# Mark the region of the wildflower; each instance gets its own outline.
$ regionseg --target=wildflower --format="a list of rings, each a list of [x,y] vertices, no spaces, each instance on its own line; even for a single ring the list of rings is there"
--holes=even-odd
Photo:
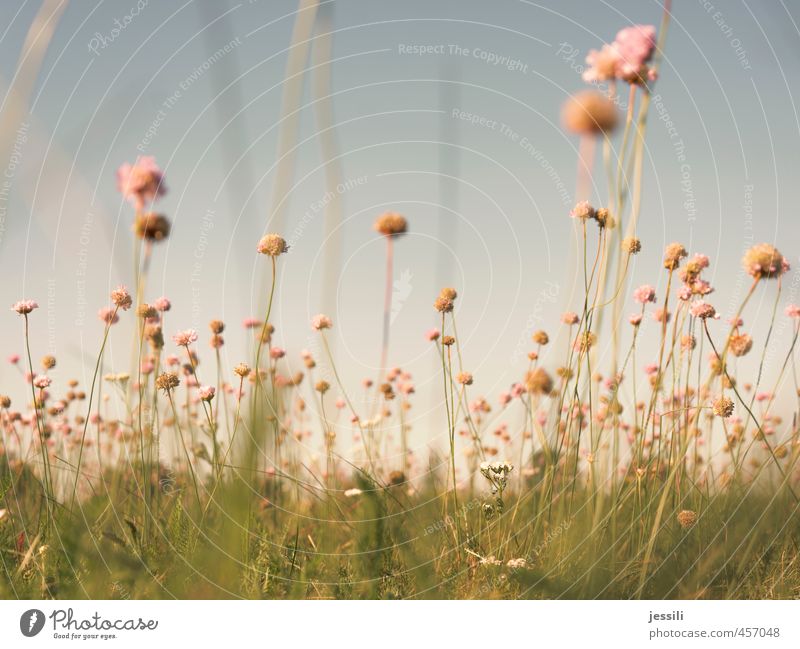
[[[540,367],[526,374],[525,385],[528,391],[535,394],[548,394],[552,391],[553,387],[552,379],[545,369]]]
[[[439,296],[434,303],[434,307],[438,312],[443,313],[448,313],[452,312],[454,308],[454,304],[453,300],[445,297]]]
[[[566,312],[562,314],[561,319],[562,323],[569,325],[574,325],[579,322],[579,318],[576,312]]]
[[[710,318],[718,320],[719,316],[713,306],[703,301],[697,301],[692,306],[690,311],[693,316],[704,320]]]
[[[119,316],[117,315],[116,310],[108,307],[103,307],[98,312],[98,318],[103,322],[108,325],[116,324],[119,320]]]
[[[16,311],[19,315],[26,315],[30,313],[39,307],[38,303],[32,300],[22,300],[17,302],[12,306],[12,310]]]
[[[11,354],[7,359],[10,364],[15,365],[19,362],[20,358],[21,357],[17,354]]]
[[[622,244],[622,249],[630,254],[638,254],[641,250],[641,243],[639,239],[634,237],[628,237],[623,239]]]
[[[732,400],[726,397],[720,397],[713,403],[712,410],[714,414],[719,417],[726,418],[732,416],[734,409],[734,404]]]
[[[457,290],[451,287],[446,287],[441,289],[440,293],[440,297],[447,298],[445,299],[455,300],[458,296]]]
[[[481,557],[479,563],[480,565],[495,566],[499,566],[503,563],[493,555],[486,557]]]
[[[171,230],[171,226],[170,222],[166,216],[152,212],[137,216],[133,226],[133,230],[136,236],[141,239],[152,242],[158,242],[168,238]]]
[[[51,380],[48,376],[44,375],[37,375],[33,380],[33,385],[37,388],[41,389],[45,389],[51,385]]]
[[[467,386],[472,385],[473,381],[473,377],[471,373],[467,372],[461,372],[457,374],[456,379],[457,383]]]
[[[193,329],[188,329],[181,331],[177,332],[172,338],[175,343],[179,346],[187,347],[192,343],[197,341],[198,337],[197,332]]]
[[[617,34],[612,46],[619,54],[616,72],[617,77],[633,83],[645,78],[653,78],[653,73],[646,66],[652,56],[655,46],[656,29],[651,25],[634,25],[622,29]]]
[[[653,311],[652,317],[655,321],[664,323],[668,323],[671,318],[671,313],[667,310],[660,308]]]
[[[600,228],[612,229],[615,227],[616,223],[610,212],[607,208],[598,208],[595,213],[595,218]]]
[[[284,239],[277,234],[271,233],[261,238],[257,246],[258,252],[272,257],[276,257],[288,251],[289,247]]]
[[[638,326],[641,324],[642,320],[642,315],[640,314],[633,314],[629,316],[629,323],[634,326]]]
[[[330,384],[327,381],[321,380],[315,384],[315,390],[319,392],[324,395],[330,388]]]
[[[636,302],[643,304],[656,301],[656,291],[654,287],[650,285],[642,285],[634,290],[633,297]]]
[[[169,299],[163,296],[153,301],[153,306],[160,312],[165,312],[171,310],[171,303]]]
[[[139,158],[133,165],[126,163],[120,166],[116,173],[117,179],[117,188],[127,200],[134,204],[137,210],[143,209],[145,203],[156,199],[166,193],[166,188],[163,181],[163,173],[155,162],[154,157],[144,156]]]
[[[436,328],[432,328],[426,332],[425,336],[428,341],[432,342],[436,341],[440,338],[441,332]]]
[[[442,339],[442,345],[447,347],[452,346],[455,342],[455,338],[452,336],[444,336]]]
[[[600,50],[593,49],[588,52],[585,61],[588,66],[582,75],[583,80],[589,83],[595,83],[602,82],[614,79],[616,76],[621,57],[619,51],[615,46],[608,44],[604,44]]]
[[[168,392],[180,385],[180,380],[177,373],[173,372],[164,372],[159,375],[156,380],[156,387],[166,392]]]
[[[57,362],[55,357],[51,355],[47,355],[42,358],[41,364],[45,371],[51,369],[55,367]]]
[[[233,370],[235,374],[242,378],[248,376],[251,371],[249,366],[245,363],[239,363]]]
[[[747,334],[734,334],[730,336],[729,347],[733,355],[739,357],[746,355],[751,350],[753,342],[752,337]]]
[[[214,334],[219,334],[223,333],[225,327],[224,323],[220,320],[212,320],[209,324],[210,331]]]
[[[547,333],[543,330],[539,330],[534,332],[532,336],[532,341],[540,345],[547,345],[549,341],[549,337]]]
[[[0,395],[0,408],[8,409],[11,405],[11,398],[6,395]]]
[[[800,306],[794,304],[790,304],[785,308],[785,313],[788,317],[793,318],[800,318]]]
[[[676,270],[680,264],[681,259],[685,258],[688,254],[683,245],[676,242],[668,245],[665,250],[664,257],[664,267],[669,270]]]
[[[573,209],[569,212],[571,217],[583,220],[595,217],[595,209],[591,206],[589,202],[584,200],[577,203]]]
[[[216,390],[214,386],[206,386],[199,387],[198,394],[201,401],[210,402],[214,398]]]
[[[677,515],[677,520],[680,526],[685,530],[687,530],[694,526],[697,521],[697,515],[694,511],[688,510],[681,510]]]
[[[332,328],[332,323],[331,319],[327,316],[323,314],[318,314],[312,318],[311,323],[311,328],[318,331]]]
[[[681,348],[685,350],[693,350],[696,346],[696,339],[694,335],[690,334],[684,334],[681,338]]]
[[[138,316],[144,319],[149,319],[158,317],[158,313],[156,309],[152,306],[148,304],[143,303],[138,306],[136,311]]]
[[[762,243],[751,247],[745,254],[742,260],[743,267],[748,273],[756,279],[769,278],[776,278],[790,269],[789,264],[785,257],[773,246],[766,243]]]
[[[284,357],[286,353],[284,349],[279,347],[272,347],[270,351],[270,357],[275,360],[280,359]]]
[[[618,122],[618,115],[616,107],[610,99],[596,90],[585,90],[571,96],[564,102],[561,112],[562,123],[566,129],[573,133],[581,135],[595,135],[612,131]]]
[[[373,226],[376,231],[385,236],[392,237],[396,237],[407,232],[407,222],[406,218],[399,214],[394,212],[386,212],[377,218]]]
[[[124,285],[120,285],[111,292],[111,301],[118,309],[127,310],[132,306],[133,301],[131,296],[127,289]]]

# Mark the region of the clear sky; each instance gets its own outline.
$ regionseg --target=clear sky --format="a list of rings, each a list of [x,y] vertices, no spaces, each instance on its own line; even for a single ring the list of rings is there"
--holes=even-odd
[[[349,384],[374,374],[380,346],[384,243],[371,229],[376,214],[391,208],[408,216],[411,232],[396,243],[397,278],[390,361],[413,372],[420,393],[437,376],[432,350],[422,335],[437,321],[431,305],[442,281],[459,288],[459,331],[465,344],[465,364],[476,376],[475,392],[493,396],[521,376],[532,328],[556,329],[559,312],[581,306],[570,299],[575,227],[567,215],[574,198],[577,141],[559,125],[559,108],[568,95],[584,86],[579,75],[586,55],[628,24],[661,22],[659,1],[416,1],[337,0],[326,3],[333,31],[332,80],[333,138],[343,185],[337,193],[342,212],[341,267],[333,278],[324,269],[326,186],[314,95],[304,77],[293,180],[281,229],[293,247],[281,260],[276,312],[277,341],[293,356],[313,343],[307,320],[323,308],[331,309],[340,367]],[[43,306],[33,317],[34,357],[53,352],[60,362],[56,377],[89,379],[102,328],[95,315],[117,283],[132,284],[132,211],[115,190],[115,168],[140,154],[153,155],[165,170],[168,193],[157,205],[173,222],[172,237],[156,249],[147,298],[169,295],[174,305],[166,330],[195,326],[206,338],[208,319],[227,321],[226,365],[249,359],[240,322],[262,305],[267,261],[254,250],[259,236],[271,230],[281,101],[296,3],[283,0],[203,1],[74,0],[62,15],[34,88],[30,112],[15,131],[2,196],[0,304],[33,297]],[[633,283],[665,284],[660,258],[664,245],[675,240],[712,258],[713,303],[728,316],[747,288],[739,263],[743,249],[758,241],[775,242],[793,265],[780,302],[800,301],[800,222],[797,217],[800,128],[796,102],[800,79],[800,8],[794,2],[676,0],[648,132],[640,235],[645,251],[632,271]],[[38,1],[4,0],[0,71],[5,96]],[[761,289],[744,318],[760,344],[772,310],[775,283]],[[2,353],[22,352],[21,321],[10,311],[0,319]],[[110,361],[118,372],[128,370],[130,345],[124,321],[112,334]],[[777,367],[792,337],[787,326],[776,329],[770,367]],[[18,393],[16,372],[4,364],[0,369],[4,392]],[[601,179],[592,200],[602,205],[606,193]],[[428,407],[423,396],[417,416]]]

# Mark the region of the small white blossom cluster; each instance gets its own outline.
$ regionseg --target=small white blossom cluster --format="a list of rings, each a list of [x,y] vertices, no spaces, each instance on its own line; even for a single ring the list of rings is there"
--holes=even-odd
[[[513,465],[506,461],[496,461],[494,462],[483,462],[480,466],[480,470],[482,474],[492,485],[492,493],[502,493],[507,484],[509,474],[513,471]]]

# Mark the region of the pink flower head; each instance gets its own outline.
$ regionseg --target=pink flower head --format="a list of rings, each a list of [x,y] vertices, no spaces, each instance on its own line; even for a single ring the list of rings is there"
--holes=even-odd
[[[634,290],[633,295],[634,300],[642,304],[656,301],[656,292],[654,287],[650,285],[642,285]]]
[[[132,306],[132,298],[126,287],[124,285],[120,285],[111,292],[111,300],[114,305],[120,309],[127,310]]]
[[[175,366],[180,364],[180,360],[178,356],[173,354],[171,354],[165,357],[165,363],[169,366]]]
[[[785,313],[788,317],[793,318],[800,318],[800,306],[794,304],[790,304],[785,308]]]
[[[574,312],[566,312],[561,315],[561,320],[564,324],[571,325],[577,324],[579,321],[578,315]]]
[[[743,320],[742,318],[730,317],[727,322],[732,326],[735,327],[739,327],[743,326]]]
[[[142,374],[147,375],[151,374],[155,370],[155,365],[151,360],[146,360],[142,362],[140,367]]]
[[[343,409],[346,407],[346,403],[344,399],[340,398],[338,398],[335,403],[335,407],[338,409]]]
[[[7,360],[10,364],[15,365],[19,362],[20,358],[19,354],[10,354]]]
[[[692,317],[693,316],[704,320],[710,318],[718,320],[719,316],[713,306],[703,301],[697,301],[692,305],[691,310]]]
[[[261,322],[256,318],[252,317],[248,317],[243,320],[243,327],[246,329],[252,329],[257,328],[261,326]]]
[[[658,365],[654,363],[645,366],[644,370],[646,374],[651,375],[652,375],[658,372]]]
[[[51,380],[48,376],[44,375],[37,375],[33,380],[33,384],[36,388],[43,389],[48,388],[51,384]]]
[[[119,321],[119,317],[116,313],[115,310],[109,307],[103,307],[98,312],[98,318],[103,322],[108,325],[113,325]]]
[[[653,311],[652,317],[655,321],[662,322],[666,322],[668,323],[671,319],[671,313],[664,309],[660,308]]]
[[[441,334],[438,328],[432,328],[426,332],[425,336],[428,341],[433,342],[439,339]]]
[[[30,313],[35,309],[39,308],[38,303],[32,300],[22,300],[17,302],[12,306],[12,310],[16,311],[19,315],[26,315]]]
[[[373,383],[372,379],[366,378],[362,380],[362,386],[366,389],[368,389],[372,387]]]
[[[511,389],[511,394],[512,398],[519,398],[525,393],[526,389],[524,385],[520,383],[515,383]]]
[[[636,326],[640,325],[642,321],[642,315],[640,314],[633,314],[629,316],[629,321],[631,325]]]
[[[319,331],[325,329],[329,329],[332,327],[332,323],[331,319],[327,316],[323,314],[318,314],[312,318],[311,323],[312,329]]]
[[[270,353],[270,357],[275,360],[283,358],[286,354],[284,349],[276,346],[271,348]]]
[[[588,83],[594,83],[606,81],[614,79],[621,64],[621,58],[619,50],[612,45],[604,44],[600,50],[591,49],[586,57],[585,61],[589,67],[583,73],[581,78]]]
[[[696,264],[700,269],[704,269],[709,267],[710,261],[708,256],[697,252],[690,261],[690,263]]]
[[[187,346],[192,343],[197,341],[198,337],[197,332],[193,329],[189,329],[177,332],[173,337],[173,341],[179,346],[189,347]]]
[[[510,392],[505,391],[500,393],[499,398],[499,402],[502,407],[506,406],[512,399]]]
[[[200,399],[207,402],[211,401],[215,397],[216,390],[214,386],[205,385],[199,388],[198,394]]]
[[[132,203],[138,210],[142,209],[147,202],[154,200],[167,192],[163,182],[163,173],[156,163],[154,158],[149,156],[141,156],[132,166],[129,162],[121,165],[117,171],[117,187],[125,199]]]
[[[677,295],[680,300],[685,302],[689,300],[692,295],[692,291],[691,287],[687,285],[683,285],[680,289],[678,289]]]
[[[617,51],[619,55],[617,70],[617,76],[624,79],[640,74],[642,69],[652,56],[656,42],[656,28],[651,25],[635,25],[621,29],[617,34],[613,46]]]
[[[595,214],[595,210],[588,201],[584,200],[577,203],[574,208],[570,212],[570,217],[584,220],[585,219],[593,218]]]
[[[161,312],[165,312],[171,310],[171,303],[169,299],[163,296],[154,301],[153,304],[157,311]]]

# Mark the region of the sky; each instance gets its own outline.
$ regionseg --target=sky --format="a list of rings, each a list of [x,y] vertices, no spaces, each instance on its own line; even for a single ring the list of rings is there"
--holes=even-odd
[[[308,58],[301,61],[301,101],[288,112],[297,118],[288,185],[276,186],[286,74],[297,3],[280,0],[214,1],[71,1],[58,22],[32,90],[29,110],[5,128],[11,143],[0,200],[0,303],[33,298],[43,307],[32,316],[33,355],[54,354],[59,361],[54,377],[89,380],[103,330],[95,314],[116,284],[133,285],[132,210],[115,189],[115,169],[140,155],[153,155],[165,171],[168,193],[155,207],[173,221],[172,236],[155,249],[146,297],[168,296],[173,302],[166,331],[196,327],[206,354],[207,322],[216,317],[228,323],[223,359],[228,367],[251,358],[242,318],[263,316],[270,263],[255,250],[263,233],[279,230],[292,246],[279,260],[275,309],[276,338],[297,368],[300,349],[321,350],[307,323],[318,311],[328,311],[335,324],[332,339],[339,368],[348,386],[376,373],[379,362],[386,244],[371,228],[376,215],[390,209],[408,216],[409,232],[395,242],[390,364],[410,370],[422,395],[439,387],[435,354],[423,333],[439,323],[431,304],[444,283],[459,289],[457,316],[466,367],[475,375],[474,393],[494,396],[522,375],[533,329],[556,331],[560,312],[581,309],[574,289],[577,231],[568,214],[575,198],[578,141],[560,125],[559,110],[568,95],[585,87],[581,77],[585,55],[629,24],[660,24],[663,7],[658,1],[501,0],[496,2],[328,0]],[[739,263],[744,249],[762,240],[776,244],[794,267],[784,280],[778,306],[800,299],[800,224],[797,218],[800,127],[795,96],[800,85],[800,7],[786,2],[675,0],[648,126],[639,235],[644,249],[632,268],[629,287],[651,282],[663,293],[667,277],[659,261],[665,244],[676,240],[711,257],[712,301],[724,317],[731,316],[749,286]],[[15,75],[23,44],[40,2],[5,0],[7,23],[0,35],[0,86],[6,109],[20,84]],[[762,346],[777,294],[774,282],[759,288],[745,315],[745,326]],[[132,314],[113,329],[106,363],[115,371],[128,371]],[[22,322],[11,310],[0,321],[4,354],[22,353]],[[767,357],[767,372],[779,369],[792,332],[779,316]],[[332,38],[330,90],[314,91],[325,62],[325,34]],[[21,391],[16,369],[3,363],[0,374],[4,392]],[[607,196],[599,159],[591,199],[600,206]],[[439,398],[421,396],[416,421],[426,423]],[[332,205],[341,212],[342,225],[331,234],[324,226]],[[546,363],[558,366],[564,347],[553,344]],[[331,273],[325,258],[333,249],[341,260]],[[332,168],[338,181],[328,187],[325,173]],[[623,313],[634,310],[628,292]]]

